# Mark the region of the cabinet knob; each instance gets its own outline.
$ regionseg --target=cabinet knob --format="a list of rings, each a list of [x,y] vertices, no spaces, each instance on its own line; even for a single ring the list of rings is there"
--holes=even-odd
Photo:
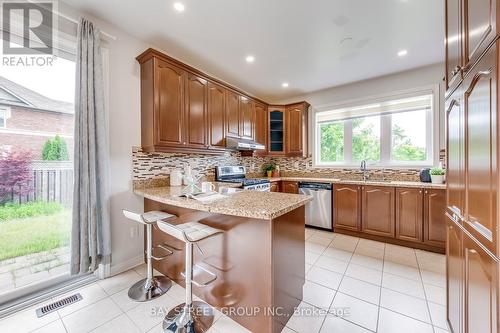
[[[422,190],[419,190],[420,195],[422,192]]]

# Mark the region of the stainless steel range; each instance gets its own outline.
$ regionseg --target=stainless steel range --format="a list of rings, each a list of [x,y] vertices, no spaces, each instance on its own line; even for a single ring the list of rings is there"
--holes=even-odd
[[[243,166],[221,166],[216,168],[216,181],[221,182],[238,183],[242,183],[241,189],[242,188],[246,190],[253,190],[257,191],[270,192],[270,184],[269,180],[263,179],[250,178],[246,178],[246,168]]]

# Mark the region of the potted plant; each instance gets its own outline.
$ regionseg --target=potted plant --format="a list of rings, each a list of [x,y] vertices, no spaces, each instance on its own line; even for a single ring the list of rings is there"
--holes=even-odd
[[[268,177],[272,177],[273,173],[273,172],[276,168],[275,164],[271,163],[269,163],[264,165],[263,169]]]
[[[440,167],[435,167],[430,170],[431,180],[432,183],[438,184],[442,184],[444,181],[445,169],[444,169]]]

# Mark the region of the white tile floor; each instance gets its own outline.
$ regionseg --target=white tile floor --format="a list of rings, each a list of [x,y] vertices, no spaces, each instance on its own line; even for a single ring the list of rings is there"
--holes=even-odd
[[[445,314],[445,256],[436,254],[327,232],[306,229],[306,283],[304,287],[304,298],[299,307],[304,312],[295,315],[290,319],[282,333],[347,333],[368,332],[391,333],[395,332],[416,333],[447,333]],[[136,303],[128,299],[127,292],[131,285],[145,275],[145,266],[140,266],[132,270],[84,287],[77,291],[83,295],[83,300],[44,317],[37,318],[34,310],[40,306],[64,297],[58,297],[0,320],[0,333],[46,332],[51,333],[105,332],[114,333],[161,332],[161,322],[167,309],[183,302],[184,289],[177,284],[165,295],[154,301],[146,303]],[[249,331],[221,313],[216,311],[216,321],[208,333],[236,333]],[[344,311],[344,316],[333,316],[335,310],[338,315]],[[158,309],[162,310],[155,313],[151,312]]]

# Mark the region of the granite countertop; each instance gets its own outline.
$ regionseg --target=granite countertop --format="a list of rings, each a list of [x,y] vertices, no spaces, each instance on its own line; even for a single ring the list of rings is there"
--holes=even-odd
[[[415,188],[438,189],[446,189],[446,184],[437,184],[420,182],[402,181],[395,180],[393,181],[383,181],[371,180],[367,181],[357,180],[344,180],[336,178],[324,178],[302,177],[269,177],[271,178],[262,177],[263,179],[267,179],[272,182],[281,181],[295,181],[322,182],[336,184],[369,185],[377,186],[400,187]]]
[[[304,205],[312,200],[311,196],[292,194],[267,192],[251,191],[235,189],[225,198],[210,202],[202,203],[196,200],[179,196],[182,194],[183,187],[174,187],[166,186],[164,187],[159,187],[135,189],[134,193],[148,199],[174,206],[196,210],[220,214],[261,219],[274,219]],[[218,191],[224,191],[224,188],[229,188],[228,183],[215,183]],[[232,184],[233,188],[236,185]]]

